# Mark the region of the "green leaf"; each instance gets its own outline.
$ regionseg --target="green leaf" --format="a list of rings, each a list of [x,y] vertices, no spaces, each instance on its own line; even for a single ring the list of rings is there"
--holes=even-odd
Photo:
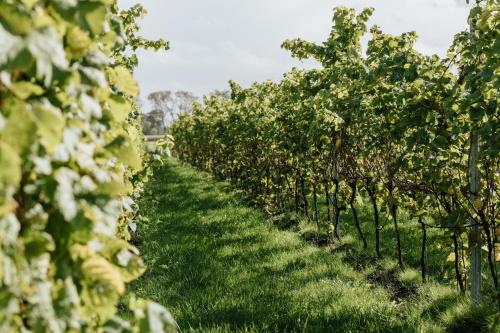
[[[495,40],[494,44],[491,49],[492,52],[497,54],[500,53],[500,37],[497,37]]]
[[[31,32],[33,25],[32,19],[28,13],[20,10],[17,6],[2,1],[0,4],[0,26],[5,25],[12,33],[20,35],[25,35]],[[1,46],[4,47],[4,45]]]
[[[25,248],[27,256],[33,257],[41,255],[47,252],[51,252],[55,250],[55,246],[54,241],[51,235],[47,233],[36,230],[31,230],[24,235]]]
[[[106,7],[101,3],[97,1],[81,1],[79,5],[82,12],[82,15],[91,33],[95,36],[102,34],[104,30],[103,22],[105,21],[106,11]]]

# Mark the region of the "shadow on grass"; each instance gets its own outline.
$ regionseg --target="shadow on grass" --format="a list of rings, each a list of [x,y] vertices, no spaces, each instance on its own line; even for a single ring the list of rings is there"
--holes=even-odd
[[[146,273],[131,285],[131,291],[139,297],[151,299],[168,307],[184,331],[204,332],[420,332],[420,315],[413,313],[411,307],[397,308],[391,301],[391,293],[380,286],[369,285],[362,272],[356,271],[351,264],[327,251],[305,243],[296,232],[277,230],[262,213],[243,204],[226,183],[213,181],[211,177],[175,162],[171,162],[154,174],[140,203],[141,213],[149,221],[141,224],[133,242],[138,245],[148,266]]]

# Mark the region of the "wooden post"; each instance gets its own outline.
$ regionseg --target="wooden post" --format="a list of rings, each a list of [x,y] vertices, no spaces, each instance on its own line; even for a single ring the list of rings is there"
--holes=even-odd
[[[479,228],[479,224],[477,220],[471,217],[472,226],[469,235],[469,246],[471,250],[471,297],[473,302],[477,304],[481,301],[481,232]],[[476,128],[471,133],[471,144],[469,154],[469,160],[468,171],[469,175],[470,205],[473,206],[475,202],[479,197],[480,181],[479,171],[477,166],[479,151],[479,136]],[[474,46],[476,43],[474,36],[474,26],[471,20],[469,28],[469,36],[471,45]],[[472,207],[471,212],[474,213],[474,207]]]
[[[481,299],[481,233],[478,221],[471,217],[471,222],[472,226],[469,235],[469,244],[471,251],[471,296],[474,303],[478,304]],[[476,130],[471,133],[471,145],[469,155],[469,176],[470,198],[470,205],[474,206],[474,202],[479,198],[479,171],[477,167],[477,162],[479,150],[479,137]]]

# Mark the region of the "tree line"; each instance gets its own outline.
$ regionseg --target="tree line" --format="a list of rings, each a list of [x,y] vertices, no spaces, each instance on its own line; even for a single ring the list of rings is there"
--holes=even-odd
[[[188,114],[192,112],[192,104],[200,100],[200,99],[191,92],[182,90],[174,92],[167,90],[161,90],[149,94],[147,99],[152,108],[141,115],[143,131],[144,135],[164,135],[171,123],[173,123],[182,114]],[[223,91],[215,90],[208,95],[213,96],[224,96],[228,97],[228,91]]]

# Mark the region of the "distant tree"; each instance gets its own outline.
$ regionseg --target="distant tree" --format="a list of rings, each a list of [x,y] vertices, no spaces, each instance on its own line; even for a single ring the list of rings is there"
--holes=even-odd
[[[171,114],[171,119],[172,121],[181,114],[184,113],[192,113],[193,107],[193,103],[197,101],[198,99],[193,93],[186,91],[177,91],[175,94],[175,108],[176,106],[175,114]]]
[[[152,93],[148,95],[148,99],[152,105],[154,110],[162,111],[164,119],[167,115],[174,113],[175,104],[174,99],[175,101],[174,94],[170,91],[158,91]]]
[[[223,97],[221,98],[229,99],[231,95],[230,91],[228,90],[217,90],[217,89],[207,95],[209,98],[214,97]]]
[[[164,133],[169,123],[176,119],[181,113],[191,113],[193,104],[198,98],[192,93],[188,91],[180,91],[174,92],[166,90],[164,91],[160,91],[154,92],[148,95],[147,99],[152,104],[153,110],[143,115],[143,123],[144,133],[150,135],[158,135]]]
[[[142,115],[143,131],[144,135],[161,135],[166,132],[166,127],[163,110],[156,109]]]

